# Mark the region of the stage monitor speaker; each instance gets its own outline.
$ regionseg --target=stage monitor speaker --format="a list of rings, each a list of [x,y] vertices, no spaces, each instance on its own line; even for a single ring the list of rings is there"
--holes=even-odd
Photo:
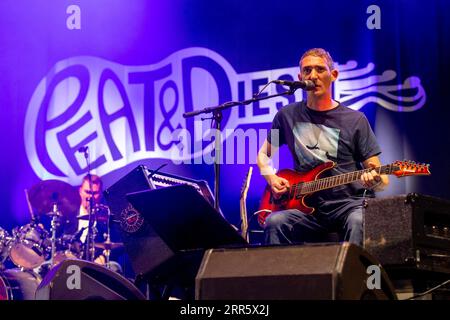
[[[196,278],[195,296],[197,300],[327,300],[369,300],[396,299],[393,287],[387,275],[377,261],[360,247],[349,243],[328,244],[284,246],[232,249],[211,249],[206,252]],[[378,266],[380,271],[380,289],[374,288],[369,290],[368,277],[372,275],[367,268],[372,265]]]
[[[36,290],[36,300],[145,300],[145,296],[128,280],[117,273],[110,270],[95,263],[82,260],[68,259],[57,265],[48,272]]]

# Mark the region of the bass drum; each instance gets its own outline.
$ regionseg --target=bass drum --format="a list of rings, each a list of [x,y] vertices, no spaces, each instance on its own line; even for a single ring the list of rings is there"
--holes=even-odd
[[[23,271],[20,269],[17,268],[13,269],[8,269],[0,272],[0,300],[35,300],[35,294],[37,289],[39,285],[42,280],[40,276],[35,273],[31,271]]]

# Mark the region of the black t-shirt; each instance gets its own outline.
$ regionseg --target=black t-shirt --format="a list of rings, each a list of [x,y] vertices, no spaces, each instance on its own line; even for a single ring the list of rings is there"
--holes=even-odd
[[[278,129],[278,144],[275,138],[268,135],[267,141],[276,147],[286,144],[292,153],[295,165],[295,171],[306,172],[327,161],[332,161],[337,164],[334,168],[322,174],[322,177],[355,171],[363,168],[361,162],[371,157],[382,153],[367,119],[362,112],[353,110],[340,104],[335,108],[325,111],[316,111],[306,107],[306,102],[302,101],[287,105],[279,110],[272,122],[272,129]],[[334,201],[362,195],[364,190],[361,184],[356,182],[349,184],[318,192],[309,200],[315,202],[311,205],[321,205],[326,201]]]

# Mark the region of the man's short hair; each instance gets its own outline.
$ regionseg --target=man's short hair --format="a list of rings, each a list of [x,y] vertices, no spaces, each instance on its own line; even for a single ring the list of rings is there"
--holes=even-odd
[[[301,62],[305,57],[310,56],[314,56],[324,58],[330,70],[333,70],[334,68],[334,63],[332,58],[328,51],[324,50],[326,49],[318,48],[313,48],[308,50],[302,55],[302,56],[300,60],[300,65],[301,67]]]
[[[98,185],[96,184],[100,185],[100,189],[102,189],[103,183],[101,179],[98,175],[92,174],[88,174],[83,177],[81,185],[82,184],[86,182],[89,182],[89,177],[91,177],[92,184],[95,185],[93,184]]]

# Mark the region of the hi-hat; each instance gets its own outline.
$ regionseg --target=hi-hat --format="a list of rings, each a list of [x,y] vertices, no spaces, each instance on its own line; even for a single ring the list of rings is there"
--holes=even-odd
[[[65,182],[57,180],[43,180],[32,187],[28,193],[30,202],[36,213],[40,215],[45,215],[53,212],[54,204],[56,203],[59,210],[65,217],[78,211],[81,201],[80,196],[76,188]]]
[[[114,242],[106,241],[102,243],[96,243],[95,242],[94,247],[105,250],[112,250],[116,249],[121,248],[124,246],[123,243],[118,242]]]

